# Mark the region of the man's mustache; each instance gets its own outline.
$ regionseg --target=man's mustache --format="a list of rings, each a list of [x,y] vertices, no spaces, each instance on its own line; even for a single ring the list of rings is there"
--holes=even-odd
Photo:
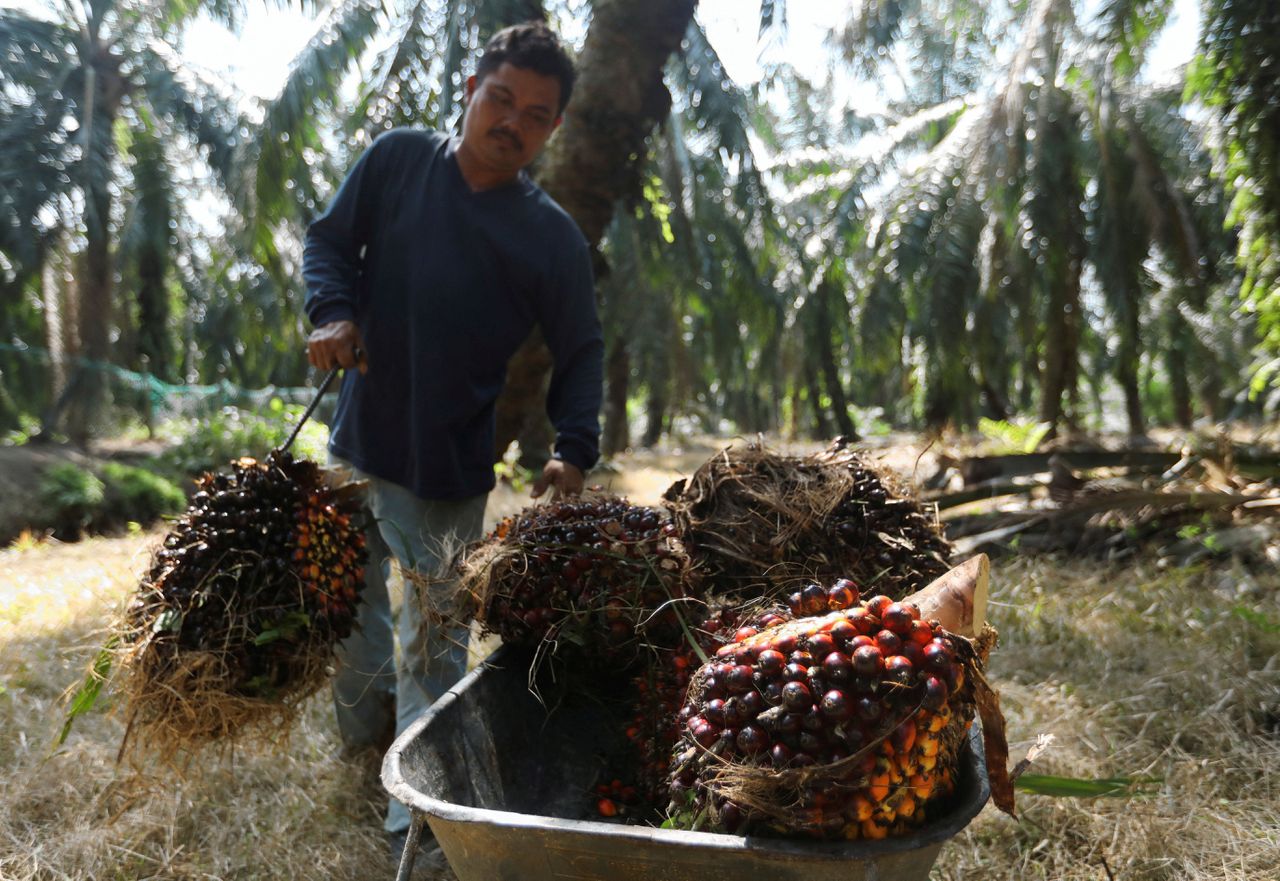
[[[518,150],[523,150],[523,143],[517,134],[508,129],[499,127],[492,129],[489,134],[494,137],[500,137],[508,140],[511,145]]]

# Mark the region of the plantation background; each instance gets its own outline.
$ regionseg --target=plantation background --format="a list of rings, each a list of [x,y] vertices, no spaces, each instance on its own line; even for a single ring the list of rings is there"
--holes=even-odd
[[[1264,0],[863,0],[842,4],[666,0],[355,0],[288,3],[0,0],[0,547],[0,878],[359,878],[392,873],[380,832],[374,759],[342,755],[326,698],[316,698],[286,755],[220,754],[198,768],[115,767],[122,726],[105,705],[56,748],[67,688],[80,679],[195,475],[242,455],[262,456],[289,434],[318,380],[305,368],[301,237],[355,159],[381,131],[400,124],[454,129],[473,52],[498,27],[545,14],[578,52],[583,76],[567,121],[533,171],[539,183],[571,212],[596,250],[597,287],[607,346],[604,463],[589,479],[649,504],[726,442],[762,436],[778,448],[816,450],[837,434],[859,438],[923,496],[957,488],[966,456],[1083,450],[1172,452],[1193,465],[1160,478],[1202,500],[1230,497],[1230,512],[1197,509],[1169,527],[1161,505],[1103,513],[1080,535],[1060,527],[1061,483],[949,511],[952,534],[996,554],[992,617],[1004,639],[992,662],[1017,756],[1042,732],[1059,737],[1042,770],[1071,778],[1126,778],[1120,798],[1072,799],[1024,794],[1020,821],[986,813],[945,851],[934,878],[1273,879],[1280,875],[1280,547],[1274,520],[1277,468],[1242,472],[1239,462],[1275,462],[1280,388],[1280,10]],[[490,522],[526,504],[529,478],[548,454],[544,353],[533,339],[513,363],[501,406]],[[266,8],[307,32],[277,85],[245,81],[243,58],[211,66],[207,45],[257,46]],[[330,398],[301,436],[300,450],[322,457]],[[1096,506],[1116,475],[1103,472],[1064,486]],[[1171,34],[1193,44],[1184,63],[1163,64]]]

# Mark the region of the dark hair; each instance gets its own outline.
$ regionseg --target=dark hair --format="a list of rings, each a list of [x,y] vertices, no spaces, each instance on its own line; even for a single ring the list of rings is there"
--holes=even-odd
[[[532,21],[502,29],[492,36],[485,47],[477,65],[476,76],[481,81],[504,62],[547,76],[554,76],[560,82],[560,96],[558,113],[562,113],[569,101],[576,78],[576,73],[571,58],[556,36],[544,22]]]

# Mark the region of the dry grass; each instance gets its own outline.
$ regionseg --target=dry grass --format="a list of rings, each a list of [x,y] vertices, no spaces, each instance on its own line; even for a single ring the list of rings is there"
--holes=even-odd
[[[967,832],[946,848],[934,878],[1085,879],[1272,881],[1280,877],[1280,574],[1271,573],[1242,594],[1230,570],[1161,571],[1148,563],[1125,567],[1068,560],[1010,560],[994,567],[992,616],[1002,631],[1002,646],[992,655],[991,678],[1000,686],[1015,754],[1041,732],[1055,733],[1057,742],[1035,770],[1074,777],[1149,776],[1163,780],[1155,796],[1138,799],[1065,800],[1021,794],[1021,823],[987,809]]]
[[[934,879],[1086,879],[1276,881],[1280,872],[1280,573],[1265,574],[1245,593],[1230,592],[1237,580],[1226,570],[1162,571],[1143,563],[1122,568],[1075,560],[1005,560],[995,564],[992,615],[1004,638],[991,660],[992,679],[1001,689],[1016,758],[1040,732],[1053,732],[1059,740],[1034,771],[1074,776],[1149,775],[1165,780],[1151,799],[1079,801],[1020,795],[1020,823],[987,809],[965,834],[946,847]],[[140,776],[114,767],[123,723],[101,711],[81,719],[64,748],[51,749],[62,718],[61,692],[82,675],[104,637],[107,620],[134,585],[155,535],[0,552],[0,879],[196,879],[391,878],[395,872],[379,828],[383,799],[371,763],[343,758],[327,697],[309,701],[287,752],[205,756],[199,765],[182,770],[148,766]],[[612,488],[641,503],[654,501],[672,473],[646,461],[638,470],[645,487],[616,476]],[[490,519],[520,508],[523,500],[507,492],[494,497]]]

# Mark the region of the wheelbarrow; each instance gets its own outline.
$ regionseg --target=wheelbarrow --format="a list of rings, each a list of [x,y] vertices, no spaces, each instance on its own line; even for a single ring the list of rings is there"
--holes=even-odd
[[[849,842],[807,842],[674,830],[606,822],[591,816],[594,788],[605,769],[605,757],[622,736],[615,719],[596,701],[568,693],[544,704],[529,688],[531,655],[504,646],[459,682],[397,739],[383,761],[382,782],[391,795],[410,807],[412,822],[397,879],[408,880],[424,823],[428,825],[459,881],[561,881],[565,879],[607,879],[619,881],[691,881],[695,879],[754,878],[789,881],[925,881],[944,843],[963,829],[983,807],[990,795],[978,724],[973,725],[950,811],[920,830],[891,840]]]

